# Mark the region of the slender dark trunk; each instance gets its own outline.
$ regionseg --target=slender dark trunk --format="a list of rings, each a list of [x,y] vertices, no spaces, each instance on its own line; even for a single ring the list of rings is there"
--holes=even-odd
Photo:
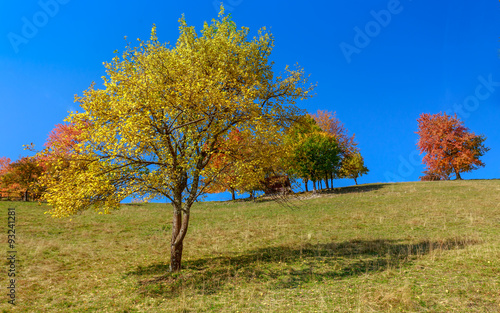
[[[308,192],[308,179],[304,179],[305,185],[305,191]]]
[[[235,191],[232,187],[231,189],[232,197],[233,202],[235,199]]]
[[[333,172],[330,173],[331,185],[330,183],[332,190],[333,188]]]
[[[459,172],[456,170],[455,169],[456,179],[457,180],[462,180],[462,179]]]
[[[355,184],[358,185],[357,180],[357,178],[354,178]]]
[[[329,189],[328,181],[328,177],[329,176],[325,175],[325,181],[326,189]]]
[[[316,186],[316,182],[317,181],[313,180],[313,193],[316,193],[317,189]]]
[[[29,201],[28,196],[29,196],[28,189],[26,189],[23,196],[23,201],[27,202]]]
[[[189,220],[189,210],[181,210],[181,204],[174,204],[173,223],[172,231],[171,248],[171,253],[170,272],[179,272],[181,269],[181,265],[183,246],[183,241],[187,231]]]

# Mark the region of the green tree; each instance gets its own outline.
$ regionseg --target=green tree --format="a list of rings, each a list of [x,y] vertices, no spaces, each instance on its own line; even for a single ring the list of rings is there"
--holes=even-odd
[[[313,181],[313,192],[316,192],[316,183],[325,177],[339,166],[340,160],[340,151],[335,138],[323,132],[314,132],[305,135],[301,139],[294,147],[289,161],[292,165],[291,170],[298,177]]]
[[[333,187],[333,178],[354,178],[357,185],[357,178],[361,175],[365,174],[369,171],[364,165],[364,161],[360,154],[360,150],[357,146],[357,142],[355,142],[355,135],[350,135],[347,129],[341,121],[336,116],[336,112],[330,113],[332,112],[318,110],[316,114],[311,115],[314,119],[320,129],[325,132],[334,137],[338,144],[341,158],[340,166],[336,168],[333,172],[329,173],[332,187]],[[325,179],[325,183],[328,189],[328,175]]]
[[[303,69],[291,70],[287,67],[285,75],[275,75],[272,70],[273,63],[268,60],[274,45],[273,35],[262,29],[252,41],[247,40],[249,30],[245,28],[237,29],[235,23],[221,9],[219,19],[205,23],[200,35],[184,19],[180,19],[180,35],[175,47],[170,48],[158,41],[154,26],[149,41],[140,43],[138,47],[128,47],[121,58],[116,56],[111,63],[106,64],[107,76],[104,81],[104,89],[89,88],[82,97],[76,98],[84,112],[71,114],[67,120],[80,130],[79,141],[73,149],[71,164],[52,180],[46,182],[47,191],[43,196],[52,207],[49,212],[56,217],[67,216],[92,207],[104,214],[118,206],[124,198],[133,195],[146,199],[166,197],[172,204],[172,229],[170,271],[180,271],[183,245],[188,228],[192,205],[219,176],[220,168],[207,166],[212,158],[220,149],[220,144],[233,129],[251,132],[257,141],[270,142],[284,132],[301,112],[294,105],[297,100],[308,98],[313,87],[307,84]],[[233,166],[245,166],[240,161]]]
[[[307,193],[308,190],[309,176],[303,171],[300,168],[294,161],[294,156],[299,145],[307,135],[321,131],[313,118],[309,114],[305,114],[295,121],[288,131],[284,139],[285,149],[285,157],[281,159],[281,161],[288,175],[294,180],[298,178],[302,179]]]

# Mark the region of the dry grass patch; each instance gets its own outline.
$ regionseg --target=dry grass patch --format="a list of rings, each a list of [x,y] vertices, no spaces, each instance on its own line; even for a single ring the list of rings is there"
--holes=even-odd
[[[309,193],[292,198],[291,206],[283,207],[270,200],[197,203],[193,209],[191,224],[185,243],[182,273],[174,274],[168,272],[171,208],[163,204],[139,204],[123,205],[121,209],[105,216],[87,212],[69,219],[55,220],[43,214],[46,208],[35,204],[0,202],[0,209],[6,220],[8,207],[16,206],[18,248],[17,307],[0,302],[0,311],[9,312],[316,312],[500,312],[500,196],[500,181],[436,182],[364,185],[330,190],[308,199]],[[7,279],[5,260],[0,275]],[[7,245],[7,237],[0,235],[0,244]]]

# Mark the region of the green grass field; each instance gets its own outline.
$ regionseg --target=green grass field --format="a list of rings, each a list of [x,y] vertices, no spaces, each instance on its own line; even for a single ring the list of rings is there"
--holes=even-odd
[[[292,200],[290,208],[272,201],[197,203],[193,208],[189,232],[185,240],[182,273],[172,274],[168,273],[171,207],[164,204],[129,204],[109,215],[98,215],[90,211],[69,219],[54,219],[44,213],[48,207],[34,203],[0,202],[3,229],[0,241],[3,246],[2,286],[0,311],[7,312],[500,312],[500,180],[385,184],[372,184],[337,189],[312,199]],[[16,208],[16,307],[8,304],[7,220],[9,207]]]

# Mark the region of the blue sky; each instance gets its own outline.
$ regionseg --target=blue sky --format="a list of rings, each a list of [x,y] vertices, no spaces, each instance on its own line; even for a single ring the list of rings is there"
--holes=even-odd
[[[337,112],[337,116],[356,137],[370,173],[359,179],[359,183],[417,181],[423,169],[416,147],[417,117],[422,113],[436,113],[443,111],[457,114],[471,130],[488,138],[486,144],[492,149],[483,157],[486,167],[464,175],[465,179],[500,178],[500,134],[498,124],[500,109],[500,74],[499,70],[500,28],[500,3],[496,1],[444,0],[440,1],[408,0],[292,1],[223,0],[227,13],[231,13],[237,25],[249,27],[253,34],[264,25],[274,34],[276,46],[272,55],[277,73],[286,66],[297,63],[310,73],[312,82],[318,82],[315,98],[297,104],[312,114],[319,109]],[[126,44],[125,35],[132,43],[137,38],[148,39],[153,22],[157,25],[158,36],[161,41],[175,43],[178,36],[178,20],[184,12],[188,23],[199,30],[204,22],[217,17],[219,1],[160,1],[146,0],[139,2],[108,1],[43,0],[39,1],[5,1],[0,4],[2,15],[0,22],[0,156],[7,156],[14,160],[27,153],[21,146],[32,142],[40,148],[54,124],[61,123],[69,111],[79,109],[73,101],[75,93],[80,95],[94,80],[99,86],[105,73],[102,63],[111,60],[115,50],[123,51]],[[338,180],[336,186],[353,185],[353,180]],[[210,197],[221,200],[228,195]]]

